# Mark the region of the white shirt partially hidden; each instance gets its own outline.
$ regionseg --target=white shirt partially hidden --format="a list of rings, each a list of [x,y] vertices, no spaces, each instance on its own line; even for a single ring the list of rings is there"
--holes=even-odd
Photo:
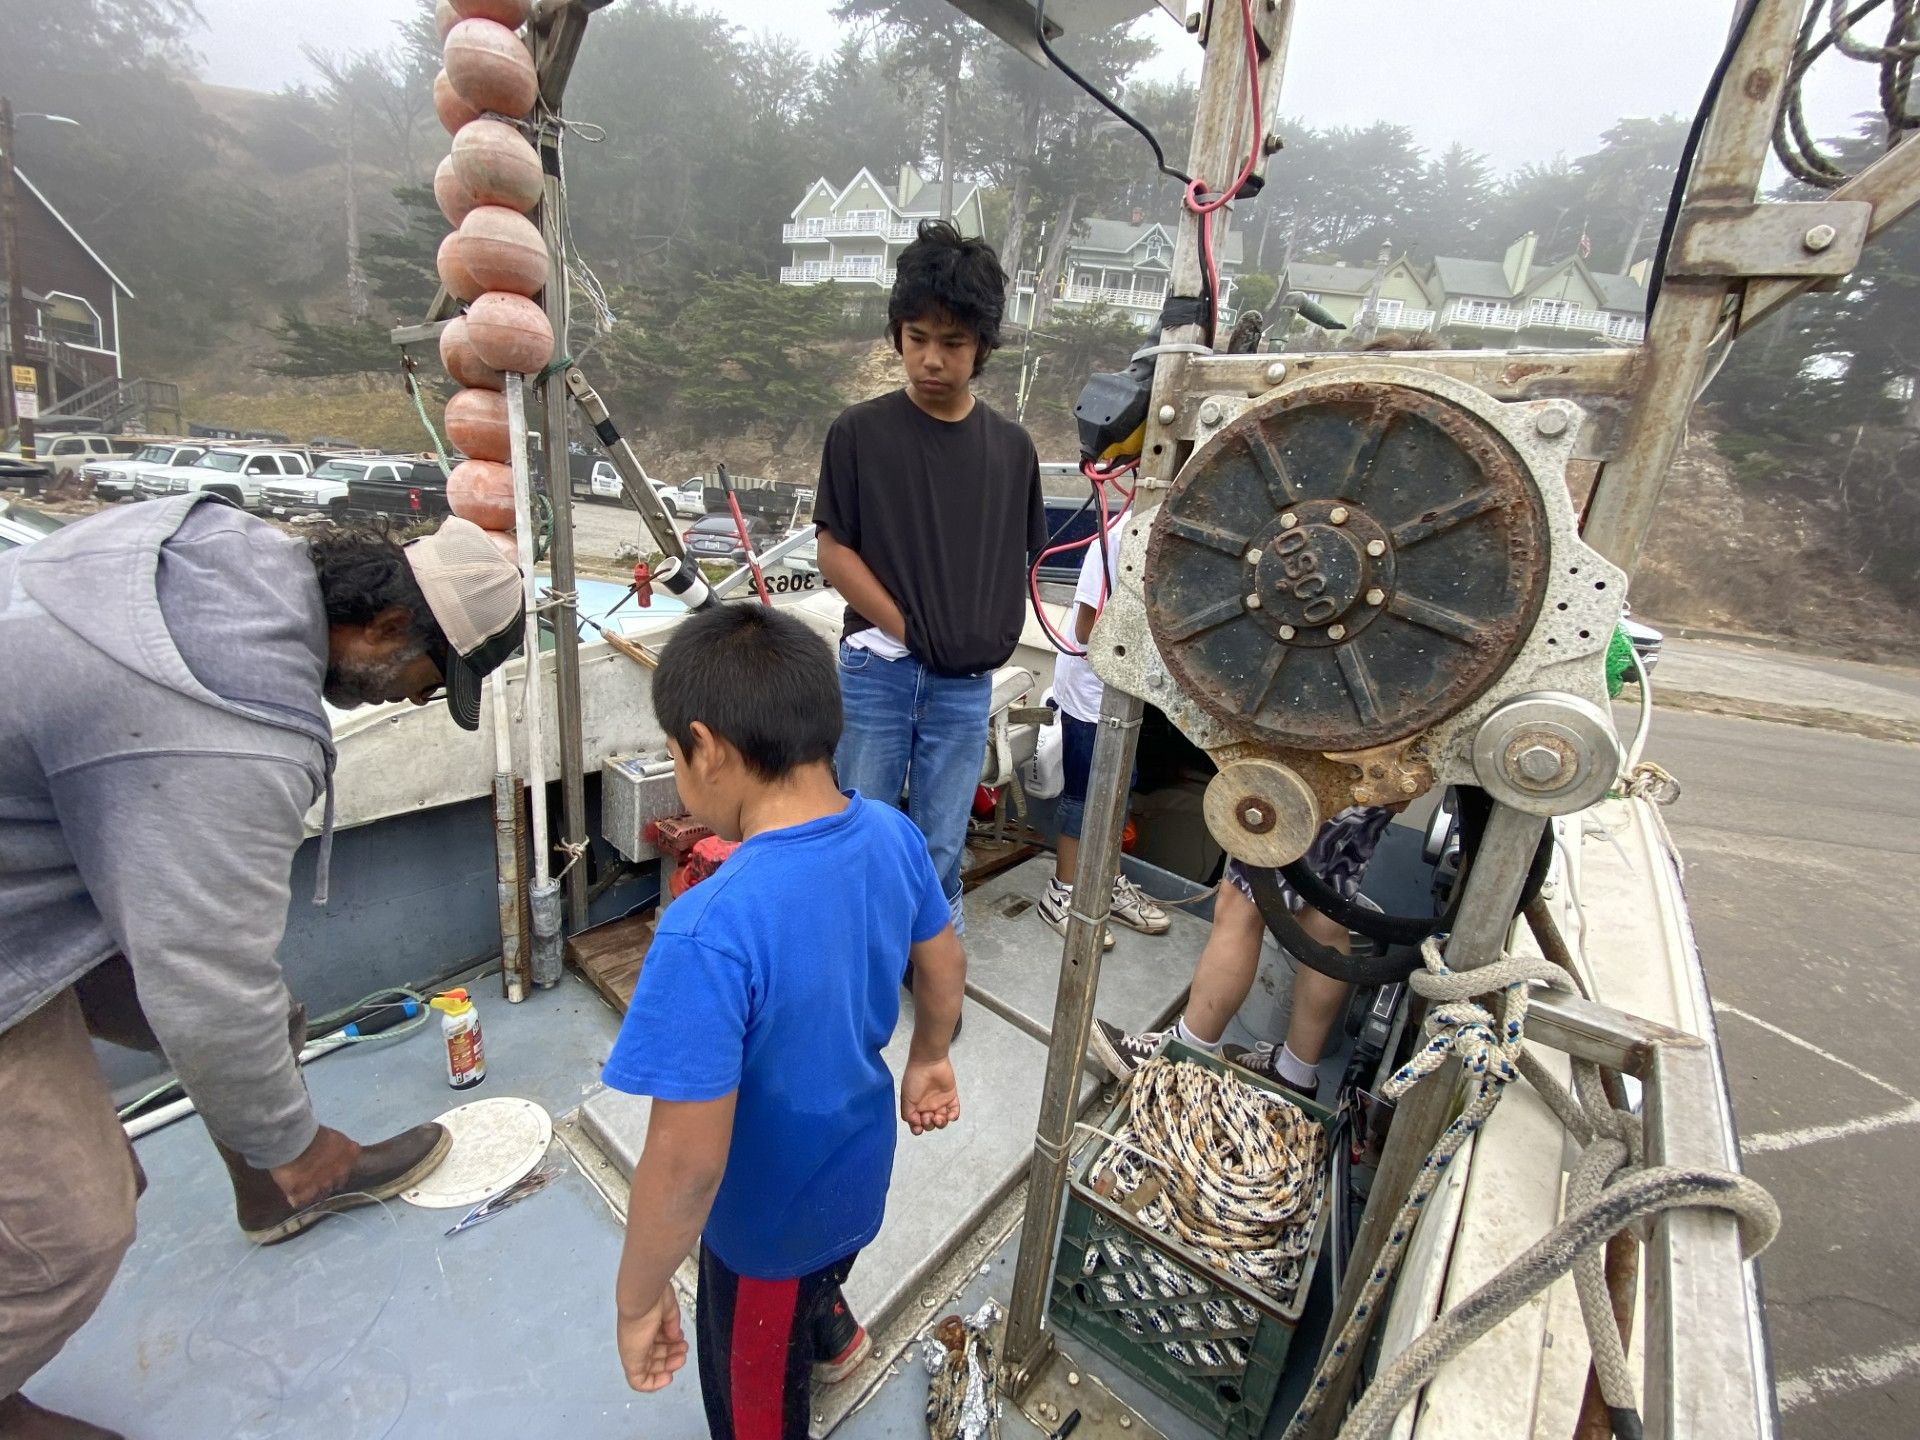
[[[907,646],[875,625],[846,638],[846,643],[855,648],[867,651],[884,660],[894,661],[906,658],[910,653]]]
[[[1092,723],[1098,721],[1105,687],[1086,659],[1080,655],[1062,654],[1056,662],[1053,691],[1055,701],[1063,713],[1081,721]],[[1118,572],[1118,547],[1126,515],[1125,511],[1110,519],[1106,542],[1106,570],[1103,574],[1100,549],[1097,543],[1090,543],[1086,550],[1068,617],[1066,640],[1078,643],[1074,632],[1074,616],[1080,603],[1097,609],[1103,604],[1106,593],[1105,575]]]

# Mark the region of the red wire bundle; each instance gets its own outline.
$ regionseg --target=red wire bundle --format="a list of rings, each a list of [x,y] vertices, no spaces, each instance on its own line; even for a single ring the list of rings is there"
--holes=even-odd
[[[1247,161],[1231,186],[1212,199],[1204,199],[1205,185],[1203,178],[1196,176],[1189,185],[1185,197],[1186,207],[1200,218],[1200,239],[1203,266],[1208,277],[1209,316],[1209,340],[1217,326],[1219,307],[1219,268],[1213,245],[1213,217],[1235,199],[1251,176],[1261,154],[1264,138],[1261,132],[1261,99],[1253,0],[1241,0],[1250,92],[1252,140]]]
[[[1118,485],[1118,477],[1136,470],[1140,461],[1136,458],[1107,469],[1100,469],[1093,461],[1083,462],[1081,472],[1094,485],[1094,496],[1098,509],[1099,523],[1094,533],[1080,539],[1062,542],[1043,551],[1030,568],[1029,583],[1030,597],[1035,615],[1057,652],[1084,658],[1087,652],[1056,632],[1046,614],[1038,589],[1039,569],[1053,556],[1082,549],[1098,539],[1103,546],[1128,505],[1132,502],[1134,491]],[[1120,513],[1109,519],[1106,486],[1110,481],[1122,502]],[[1103,564],[1100,609],[1104,609],[1107,598],[1107,575]]]

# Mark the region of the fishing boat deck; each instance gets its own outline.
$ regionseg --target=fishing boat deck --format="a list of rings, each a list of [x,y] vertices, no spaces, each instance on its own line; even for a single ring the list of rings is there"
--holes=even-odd
[[[151,1183],[139,1207],[140,1234],[100,1312],[31,1387],[36,1399],[148,1440],[226,1436],[346,1439],[445,1434],[454,1420],[472,1440],[525,1435],[697,1437],[705,1432],[693,1369],[660,1396],[629,1393],[614,1360],[610,1296],[620,1245],[625,1178],[644,1138],[645,1104],[603,1090],[596,1078],[619,1025],[615,1012],[571,972],[557,988],[510,1007],[480,981],[490,1075],[475,1096],[447,1090],[435,1030],[321,1059],[306,1072],[320,1115],[351,1134],[370,1139],[471,1098],[511,1094],[537,1101],[555,1117],[560,1181],[489,1223],[451,1237],[442,1234],[460,1212],[422,1210],[397,1202],[332,1218],[290,1244],[254,1250],[234,1228],[225,1177],[197,1116],[141,1138],[136,1151]],[[1058,941],[1030,907],[1052,861],[1045,855],[991,880],[968,897],[970,976],[964,1031],[956,1046],[966,1118],[956,1129],[929,1137],[902,1136],[886,1225],[846,1287],[880,1346],[864,1375],[820,1395],[815,1429],[859,1440],[924,1433],[925,1374],[900,1349],[931,1320],[1010,1293],[1020,1184],[1031,1152],[1057,974]],[[1104,965],[1098,1013],[1130,1028],[1158,1024],[1176,1012],[1206,931],[1205,905],[1174,912],[1171,933],[1153,939],[1122,930]],[[1113,1377],[1134,1411],[1172,1436],[1197,1433],[1154,1398]],[[1185,883],[1156,870],[1144,877],[1156,894],[1177,894]],[[900,1061],[912,1023],[906,1012],[888,1057]],[[1397,843],[1418,853],[1418,833],[1396,825]],[[1036,1434],[1009,1409],[1007,1436]],[[1101,1082],[1089,1074],[1082,1099],[1096,1099]]]

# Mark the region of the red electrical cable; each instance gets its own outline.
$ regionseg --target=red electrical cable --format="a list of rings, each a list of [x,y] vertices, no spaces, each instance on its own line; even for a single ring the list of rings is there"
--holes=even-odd
[[[1219,268],[1214,253],[1212,234],[1213,216],[1238,196],[1258,163],[1264,140],[1261,130],[1261,100],[1256,36],[1252,0],[1241,0],[1250,94],[1252,141],[1247,161],[1232,185],[1211,200],[1203,199],[1205,181],[1197,175],[1189,185],[1185,197],[1185,206],[1199,218],[1202,259],[1208,278],[1208,292],[1210,307],[1209,336],[1217,329],[1219,306]]]
[[[1058,653],[1084,658],[1087,652],[1061,636],[1053,627],[1046,614],[1038,589],[1038,572],[1047,560],[1055,555],[1083,549],[1097,538],[1104,544],[1132,501],[1135,490],[1120,488],[1116,477],[1136,470],[1139,463],[1138,457],[1106,470],[1099,470],[1093,462],[1082,462],[1082,473],[1093,485],[1099,516],[1096,530],[1091,535],[1046,548],[1034,561],[1029,574],[1029,594],[1036,618],[1050,641]],[[1105,485],[1113,480],[1115,490],[1125,501],[1120,514],[1109,521]],[[1106,567],[1103,562],[1101,598],[1096,614],[1104,608],[1108,595]]]

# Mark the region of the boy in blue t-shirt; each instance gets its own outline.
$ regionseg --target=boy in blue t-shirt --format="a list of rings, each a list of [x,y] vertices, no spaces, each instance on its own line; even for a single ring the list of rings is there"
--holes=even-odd
[[[619,1354],[630,1385],[643,1393],[666,1387],[689,1353],[670,1278],[698,1239],[700,1267],[696,1328],[702,1396],[714,1440],[797,1440],[808,1432],[811,1379],[844,1379],[870,1350],[864,1330],[848,1313],[839,1286],[881,1225],[895,1148],[894,1083],[882,1054],[898,1022],[900,974],[912,960],[915,1025],[897,1110],[915,1135],[953,1123],[961,1111],[947,1048],[960,1015],[966,963],[923,837],[900,811],[838,790],[831,765],[843,720],[833,653],[801,621],[745,603],[698,613],[678,626],[653,677],[653,706],[675,762],[679,796],[696,819],[739,847],[716,873],[674,902],[661,922],[603,1077],[609,1087],[654,1098],[644,1151],[634,1173],[617,1292]]]

